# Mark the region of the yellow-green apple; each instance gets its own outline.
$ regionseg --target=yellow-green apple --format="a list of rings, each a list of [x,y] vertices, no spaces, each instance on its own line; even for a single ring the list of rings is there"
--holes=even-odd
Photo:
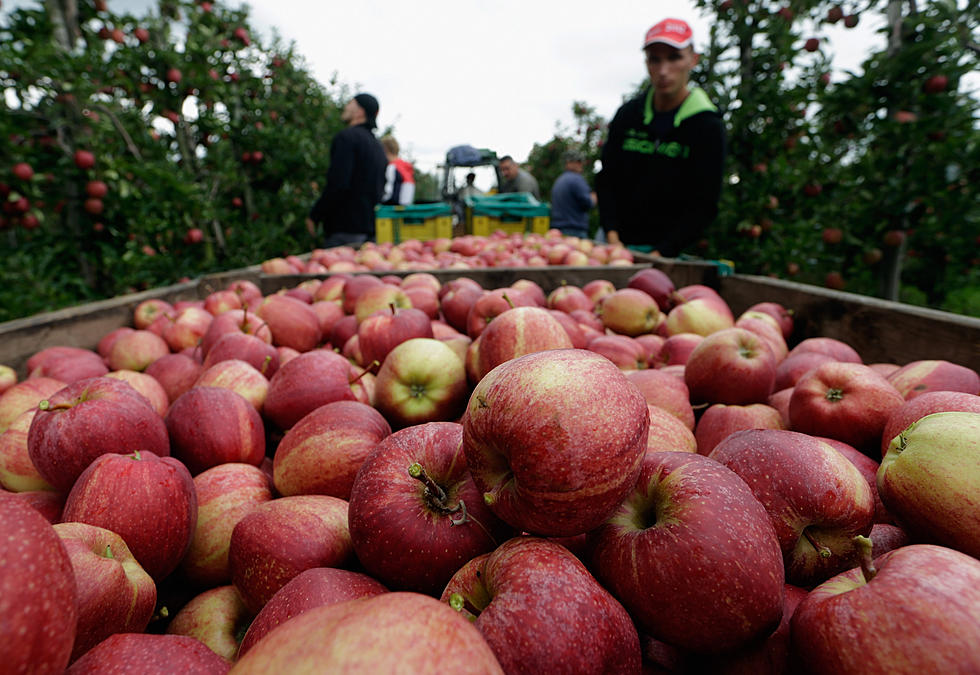
[[[307,414],[318,407],[337,400],[356,400],[350,385],[350,362],[343,356],[330,350],[316,349],[299,355],[282,364],[271,379],[264,407],[264,416],[281,430],[286,431]]]
[[[778,365],[788,355],[788,348],[778,325],[775,320],[767,314],[761,313],[744,312],[735,322],[735,327],[743,328],[759,335],[771,349]]]
[[[66,675],[117,672],[148,673],[193,673],[201,675],[222,675],[230,670],[228,662],[199,640],[188,636],[163,634],[130,632],[114,634],[101,642],[76,661],[65,671]]]
[[[685,365],[691,353],[705,337],[696,333],[681,332],[666,337],[662,347],[655,357],[656,368],[671,365]]]
[[[63,521],[84,522],[111,530],[120,535],[145,571],[158,582],[173,571],[189,549],[197,519],[197,498],[192,477],[184,464],[171,457],[160,457],[149,451],[138,451],[128,455],[109,453],[97,457],[77,479],[69,492],[63,512]]]
[[[772,392],[775,378],[776,362],[772,352],[760,337],[749,331],[739,328],[728,328],[704,337],[690,354],[685,365],[685,381],[689,389],[692,402],[701,403],[717,403],[743,405],[764,402]]]
[[[592,565],[597,577],[624,605],[641,628],[655,638],[682,649],[698,652],[731,651],[776,629],[783,612],[784,568],[780,545],[766,509],[738,475],[715,460],[693,453],[655,452],[646,454],[636,485],[613,515],[588,535]]]
[[[503,363],[485,376],[474,388],[463,416],[463,446],[470,471],[491,510],[504,521],[527,532],[548,536],[569,536],[585,532],[603,522],[621,502],[635,482],[648,441],[649,415],[643,395],[609,359],[590,351],[569,349],[537,352]]]
[[[121,632],[141,632],[146,629],[153,614],[157,599],[156,584],[137,561],[122,538],[111,530],[81,522],[63,522],[53,526],[62,541],[70,559],[77,589],[78,615],[76,635],[71,657],[73,661],[110,635]]]
[[[4,364],[0,364],[0,396],[4,393],[18,382],[18,376],[16,371],[10,366]]]
[[[674,299],[675,285],[668,275],[660,269],[649,267],[641,270],[632,275],[627,282],[627,287],[638,289],[645,292],[656,301],[661,311],[667,312],[673,307]]]
[[[593,279],[582,286],[583,292],[593,301],[593,305],[597,305],[605,296],[615,291],[616,287],[613,282],[607,279]]]
[[[238,359],[228,359],[217,362],[204,370],[194,384],[194,388],[203,387],[216,387],[231,390],[244,398],[261,414],[268,391],[269,380],[249,363]]]
[[[224,313],[215,317],[200,342],[200,351],[205,358],[212,347],[220,338],[229,333],[241,333],[252,335],[268,344],[272,344],[272,332],[268,325],[254,312],[244,309],[236,309]]]
[[[698,453],[707,456],[722,440],[735,431],[750,429],[785,429],[778,411],[767,404],[754,403],[747,405],[736,405],[714,404],[705,409],[698,420],[695,432]]]
[[[308,414],[288,431],[276,447],[273,462],[273,478],[276,491],[283,496],[306,494],[324,494],[348,500],[355,476],[364,460],[391,431],[390,425],[376,408],[359,401],[337,401],[320,407]]]
[[[433,422],[412,426],[387,436],[364,461],[351,488],[349,515],[350,534],[357,558],[369,574],[391,588],[437,595],[460,566],[475,556],[492,550],[514,532],[491,513],[468,471],[461,446],[462,426],[453,422]]]
[[[264,423],[256,408],[241,395],[230,389],[212,386],[194,386],[173,402],[165,418],[172,455],[183,463],[193,476],[212,467],[229,462],[241,462],[258,466],[265,456],[266,445]]]
[[[592,312],[595,307],[594,302],[579,286],[563,284],[551,291],[546,298],[546,304],[549,309],[556,309],[568,313],[574,310],[579,309]]]
[[[787,582],[809,588],[854,565],[858,561],[853,537],[870,533],[874,512],[874,500],[867,482],[855,466],[838,451],[815,437],[787,430],[746,430],[732,433],[708,455],[736,472],[747,484],[768,512],[782,550]]]
[[[944,360],[918,360],[906,364],[887,377],[907,401],[928,392],[937,391],[955,391],[976,395],[980,394],[980,377],[974,369]]]
[[[185,354],[168,354],[150,364],[143,372],[153,377],[160,383],[167,395],[169,401],[173,401],[194,385],[203,369],[203,365]]]
[[[223,335],[213,344],[206,354],[202,363],[202,369],[207,369],[222,361],[233,359],[247,362],[269,380],[275,373],[279,366],[279,357],[276,347],[253,335],[241,332],[231,332]]]
[[[582,349],[586,347],[587,341],[584,331],[578,322],[570,314],[557,310],[547,310],[552,317],[561,325],[571,342],[572,347]]]
[[[107,357],[111,349],[112,344],[121,336],[134,331],[135,329],[129,326],[122,326],[112,330],[101,338],[97,344],[96,351],[103,359]]]
[[[526,278],[515,280],[511,285],[511,287],[526,293],[534,302],[536,306],[545,307],[548,305],[548,297],[541,286],[536,282]]]
[[[162,417],[166,414],[169,404],[169,399],[165,390],[158,380],[144,372],[140,372],[129,370],[108,371],[104,376],[126,382],[145,398],[152,408]]]
[[[878,470],[877,480],[880,498],[898,523],[916,541],[943,545],[980,558],[980,509],[976,508],[980,492],[980,412],[950,411],[929,414],[913,423],[892,440]]]
[[[40,513],[46,520],[52,524],[60,523],[66,495],[49,490],[32,490],[20,492],[6,492],[0,491],[1,494],[20,501],[30,506]]]
[[[63,543],[51,524],[37,511],[19,498],[0,491],[0,540],[5,543],[0,549],[0,624],[4,638],[0,642],[0,660],[6,673],[61,673],[68,664],[76,634],[78,614],[77,590],[71,561]]]
[[[297,495],[274,499],[257,505],[238,522],[232,531],[229,550],[229,566],[232,580],[250,611],[256,614],[282,586],[301,572],[312,567],[343,567],[351,559],[353,552],[348,524],[348,503],[338,498],[325,495]]]
[[[393,305],[390,307],[384,308],[360,320],[357,329],[358,345],[360,349],[365,367],[377,363],[372,369],[375,372],[395,346],[410,339],[417,338],[433,338],[431,320],[427,314],[421,310],[412,307],[402,308]]]
[[[474,281],[472,285],[463,283],[454,283],[450,281],[443,285],[442,289],[444,293],[440,296],[440,307],[442,315],[448,324],[461,332],[467,332],[467,320],[470,309],[473,305],[483,294],[483,289]]]
[[[794,346],[790,351],[788,355],[809,351],[823,353],[833,357],[837,361],[853,363],[863,363],[862,359],[856,350],[849,344],[839,339],[827,337],[811,337],[803,340]]]
[[[834,439],[818,436],[817,438],[823,441],[845,456],[859,471],[868,483],[872,493],[875,506],[873,520],[875,524],[882,523],[894,524],[894,520],[885,507],[878,492],[877,483],[877,474],[879,467],[879,462],[866,455],[849,444]]]
[[[241,309],[246,305],[241,295],[229,289],[221,289],[212,292],[205,296],[203,308],[214,316],[218,315],[233,309]]]
[[[189,306],[173,314],[168,322],[164,324],[162,336],[169,346],[171,351],[178,352],[185,348],[197,346],[215,317],[205,309],[193,306]]]
[[[309,304],[295,298],[282,294],[274,294],[265,297],[256,310],[257,316],[266,323],[272,334],[272,341],[274,345],[291,347],[300,352],[307,352],[318,346],[323,338],[317,315]]]
[[[347,672],[384,673],[404,671],[416,673],[443,672],[495,675],[503,673],[490,647],[475,627],[444,603],[422,594],[406,592],[380,594],[312,608],[278,625],[240,657],[230,671],[236,675],[279,672]]]
[[[627,611],[589,572],[580,560],[562,545],[548,539],[527,536],[511,538],[488,554],[474,559],[455,574],[442,593],[442,599],[475,623],[507,673],[571,672],[582,673],[640,673],[641,657],[637,631]]]
[[[861,566],[835,576],[811,591],[796,609],[791,622],[792,650],[795,657],[810,672],[819,675],[850,673],[964,673],[980,671],[980,652],[975,648],[980,642],[980,561],[960,552],[940,546],[924,544],[900,547],[870,562],[870,551],[864,558]]]
[[[38,409],[34,408],[25,411],[10,424],[5,431],[0,432],[0,487],[11,492],[20,492],[40,490],[52,491],[56,489],[40,475],[30,458],[27,441],[29,429]]]
[[[354,304],[353,312],[359,323],[364,321],[370,315],[383,310],[388,310],[392,307],[399,309],[407,309],[412,307],[411,301],[404,291],[399,286],[389,283],[382,283],[365,289],[359,294]]]
[[[600,334],[588,339],[586,346],[587,350],[605,357],[623,371],[629,371],[648,368],[646,353],[641,344],[630,336],[619,334]]]
[[[249,627],[249,623],[253,616],[246,608],[236,588],[230,584],[207,589],[190,599],[167,624],[166,634],[186,636],[197,639],[228,662],[232,663],[236,660],[241,637]]]
[[[37,404],[39,409],[32,422],[28,435],[29,457],[42,477],[59,491],[68,492],[79,476],[93,460],[106,453],[129,453],[137,449],[149,451],[159,456],[169,455],[169,441],[164,421],[144,397],[124,381],[103,377],[97,377],[72,383]]]
[[[734,326],[734,318],[728,305],[722,300],[709,297],[698,297],[676,305],[669,311],[664,326],[665,331],[668,336],[680,333],[694,333],[704,336]]]
[[[238,462],[232,462],[216,466],[197,475],[193,480],[198,506],[198,514],[189,549],[180,564],[180,572],[195,587],[208,588],[230,583],[231,578],[229,569],[228,554],[232,532],[236,524],[255,507],[273,498],[272,486],[268,476],[259,468],[252,465]]]
[[[498,315],[483,331],[480,337],[480,346],[477,363],[478,375],[481,378],[500,363],[531,353],[551,349],[565,349],[574,347],[566,331],[547,309],[536,306],[522,306],[507,310]]]
[[[789,341],[792,335],[794,327],[794,310],[785,308],[782,304],[770,301],[763,301],[750,306],[746,311],[754,311],[763,312],[775,318],[781,330],[783,336],[785,340]]]
[[[466,334],[475,340],[495,317],[510,309],[520,306],[536,306],[535,302],[525,292],[512,288],[497,288],[483,293],[480,297],[475,300],[470,308],[466,322]],[[449,324],[454,325],[451,320]]]
[[[173,305],[165,300],[158,298],[149,298],[138,303],[133,312],[133,324],[137,330],[146,329],[159,318],[173,312]]]
[[[105,360],[108,369],[115,370],[127,369],[142,372],[155,361],[171,352],[167,342],[160,336],[148,330],[134,330],[133,332],[122,335],[113,343]]]
[[[892,439],[914,422],[929,414],[950,411],[964,411],[980,413],[980,396],[954,391],[934,391],[927,392],[908,400],[890,415],[883,430],[881,444],[881,457],[885,454]]]
[[[804,374],[794,386],[789,406],[790,428],[796,431],[835,438],[862,450],[874,450],[879,447],[884,427],[890,414],[901,406],[905,400],[890,382],[867,365],[836,361],[822,364]]]
[[[798,352],[786,357],[777,364],[774,390],[778,391],[793,387],[804,374],[823,363],[837,361],[834,357],[824,353],[815,351],[811,352]]]
[[[465,366],[453,349],[444,342],[431,338],[412,338],[396,346],[386,357],[375,379],[375,406],[395,429],[428,422],[456,420],[466,405],[469,388]]]
[[[682,379],[659,370],[649,369],[623,372],[628,379],[637,386],[648,403],[664,409],[674,415],[692,432],[695,428],[695,414],[690,402],[687,386]]]
[[[676,417],[665,409],[648,403],[648,410],[650,418],[650,427],[647,446],[647,452],[659,452],[663,451],[686,452],[694,453],[698,452],[698,445],[694,435],[688,427]]]
[[[28,366],[29,377],[46,377],[62,381],[66,384],[91,377],[96,377],[106,374],[109,370],[101,356],[94,351],[67,347],[54,347],[43,350],[30,359],[29,364],[38,354],[44,357],[36,361],[34,367]]]
[[[378,581],[366,574],[335,568],[318,567],[305,570],[285,584],[267,603],[248,626],[237,653],[238,658],[245,654],[268,633],[281,624],[314,608],[387,593],[388,589]]]
[[[599,315],[605,328],[619,334],[633,336],[653,332],[660,321],[661,314],[657,301],[644,291],[634,288],[624,288],[615,291],[603,298],[597,309]]]

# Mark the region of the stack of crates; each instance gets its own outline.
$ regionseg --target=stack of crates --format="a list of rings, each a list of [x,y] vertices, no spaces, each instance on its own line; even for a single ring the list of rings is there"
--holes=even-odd
[[[529,193],[519,192],[466,197],[466,230],[468,234],[487,236],[498,229],[509,233],[532,233],[545,234],[550,226],[550,204],[540,202]]]
[[[451,205],[442,202],[405,205],[384,205],[376,207],[376,229],[375,238],[378,243],[390,242],[395,244],[412,239],[424,241],[452,237],[452,220]]]

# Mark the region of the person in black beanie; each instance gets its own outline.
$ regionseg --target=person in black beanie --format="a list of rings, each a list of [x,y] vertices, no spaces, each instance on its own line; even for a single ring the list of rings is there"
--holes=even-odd
[[[382,199],[385,182],[385,169],[388,162],[382,146],[374,134],[379,106],[377,99],[370,94],[360,93],[348,102],[342,111],[341,118],[348,126],[333,138],[330,149],[330,163],[323,192],[311,209],[307,222],[307,229],[314,235],[316,223],[323,223],[325,236],[322,246],[326,248],[343,245],[358,246],[375,237],[375,207]]]

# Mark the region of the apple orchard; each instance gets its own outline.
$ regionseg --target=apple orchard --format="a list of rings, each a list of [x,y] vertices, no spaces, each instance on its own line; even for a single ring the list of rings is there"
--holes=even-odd
[[[800,317],[778,302],[764,299],[737,313],[718,291],[699,283],[678,286],[662,268],[638,265],[623,247],[567,237],[554,230],[545,235],[519,233],[314,250],[304,268],[328,270],[287,284],[281,259],[264,262],[266,277],[284,281],[274,292],[240,277],[194,301],[145,297],[91,347],[60,344],[37,348],[19,367],[0,366],[0,566],[0,656],[7,672],[181,672],[766,673],[971,672],[979,670],[980,614],[980,375],[971,367],[946,360],[871,361],[843,338],[800,334]],[[505,286],[485,287],[466,249],[522,264],[522,276]],[[368,261],[422,261],[453,258],[451,271],[370,273]],[[564,283],[545,285],[548,255],[568,259],[577,252],[603,264],[566,269]]]
[[[162,1],[156,11],[142,16],[126,13],[104,0],[69,0],[0,12],[0,201],[0,235],[5,255],[0,275],[0,321],[254,264],[264,259],[309,251],[314,246],[301,223],[325,175],[329,141],[341,127],[340,110],[351,93],[343,81],[317,82],[294,45],[261,38],[250,24],[247,6],[235,10],[219,2]],[[980,290],[977,95],[968,73],[977,69],[977,5],[966,0],[841,2],[824,0],[700,0],[697,5],[713,27],[694,77],[723,111],[730,139],[728,177],[718,220],[690,255],[733,261],[739,272],[770,275],[977,316]],[[546,194],[560,171],[560,153],[572,143],[596,160],[606,124],[589,101],[572,103],[576,123],[534,146],[527,163]],[[832,38],[847,40],[853,27],[888,17],[859,74],[834,71]],[[436,176],[419,175],[419,198],[438,199]]]

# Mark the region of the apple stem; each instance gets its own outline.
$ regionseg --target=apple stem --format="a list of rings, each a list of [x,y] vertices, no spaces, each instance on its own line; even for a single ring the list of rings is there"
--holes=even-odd
[[[803,535],[819,554],[823,558],[827,558],[831,557],[832,553],[830,549],[816,541],[811,532],[806,528],[804,528]]]
[[[843,390],[839,388],[831,388],[826,392],[825,396],[826,400],[833,402],[837,402],[843,399]]]
[[[135,461],[137,461],[141,460],[140,450],[135,450],[129,457]]]
[[[38,403],[38,409],[43,411],[54,410],[70,409],[73,404],[66,402],[52,405],[49,400],[45,399]]]
[[[107,544],[106,547],[105,552],[103,557],[111,559],[114,558],[111,547],[111,545]]]
[[[877,570],[874,564],[872,555],[873,549],[873,542],[868,536],[859,535],[852,538],[858,553],[862,571],[865,581],[869,582],[877,575]]]
[[[391,310],[393,317],[396,313],[396,307],[394,303],[389,303],[389,306]]]
[[[503,299],[507,302],[510,307],[510,308],[514,308],[515,306],[507,294],[508,293],[502,293],[502,295]]]

